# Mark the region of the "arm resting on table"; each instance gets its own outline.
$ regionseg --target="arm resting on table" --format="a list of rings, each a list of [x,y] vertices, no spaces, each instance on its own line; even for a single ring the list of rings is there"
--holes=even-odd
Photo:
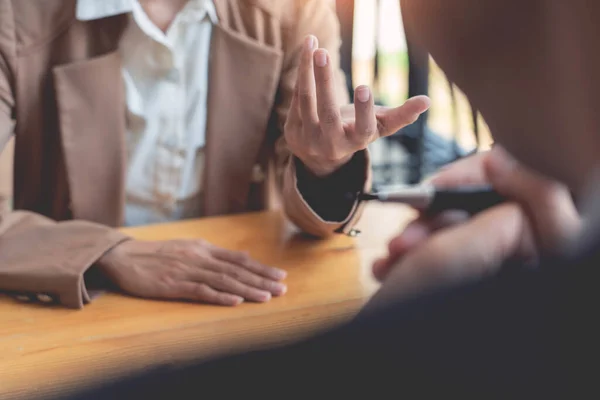
[[[72,308],[80,308],[91,299],[83,280],[85,272],[106,252],[128,238],[117,231],[101,225],[80,221],[64,222],[58,223],[40,215],[24,211],[8,212],[7,201],[0,193],[0,291],[15,293],[35,299],[41,294]],[[9,2],[0,1],[0,154],[14,132],[14,75],[15,51],[14,25]]]
[[[84,283],[84,274],[99,258],[116,245],[128,239],[126,236],[117,231],[101,225],[82,221],[56,222],[34,213],[17,211],[1,216],[0,229],[0,290],[32,296],[46,295],[70,308],[80,308],[91,299]]]

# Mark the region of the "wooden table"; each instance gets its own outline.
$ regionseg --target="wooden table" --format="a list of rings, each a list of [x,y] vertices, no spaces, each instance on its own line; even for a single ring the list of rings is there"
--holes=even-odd
[[[249,250],[252,256],[260,261],[288,270],[288,292],[286,296],[274,299],[269,304],[244,304],[234,309],[204,305],[142,300],[114,294],[103,296],[80,311],[30,304],[21,304],[7,297],[0,297],[0,399],[19,398],[27,396],[62,394],[84,385],[159,364],[179,362],[235,350],[243,346],[271,345],[297,339],[340,323],[353,316],[378,287],[370,275],[370,265],[374,259],[384,253],[387,240],[414,215],[405,207],[376,205],[368,207],[360,227],[364,233],[356,239],[340,236],[326,241],[312,240],[299,235],[278,212],[269,212],[185,222],[126,230],[135,238],[151,240],[201,237],[217,245],[238,250]]]

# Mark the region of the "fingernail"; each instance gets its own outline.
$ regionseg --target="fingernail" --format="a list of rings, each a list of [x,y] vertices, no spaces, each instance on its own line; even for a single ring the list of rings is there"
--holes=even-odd
[[[327,57],[327,52],[324,50],[320,50],[315,53],[315,64],[319,67],[324,67],[326,66],[328,62]]]
[[[425,96],[418,96],[421,100],[423,103],[424,107],[424,111],[428,110],[431,106],[431,100],[429,97]]]
[[[270,292],[262,292],[260,296],[260,301],[266,302],[270,301],[272,297]]]
[[[273,287],[273,291],[272,289],[273,294],[280,295],[284,295],[287,291],[287,286],[284,284],[274,284]]]
[[[242,302],[243,304],[244,299],[242,297],[236,296],[234,297],[234,301],[233,305],[236,306],[241,304]]]
[[[314,36],[310,35],[306,38],[305,42],[305,46],[307,50],[313,50],[315,47],[315,40]]]
[[[416,105],[419,108],[415,111],[420,114],[428,110],[431,106],[431,101],[429,97],[421,95],[422,96],[416,96],[408,99],[405,103],[406,104],[408,103]]]
[[[282,270],[275,270],[274,277],[278,280],[282,280],[286,278],[287,276],[287,272]]]
[[[369,88],[365,86],[360,86],[357,90],[356,96],[360,102],[365,103],[369,101],[370,99],[370,92]]]

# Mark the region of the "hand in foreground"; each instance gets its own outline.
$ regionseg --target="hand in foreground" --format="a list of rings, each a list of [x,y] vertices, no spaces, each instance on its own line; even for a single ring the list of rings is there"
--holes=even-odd
[[[363,150],[376,139],[394,134],[400,129],[415,122],[421,114],[428,109],[430,102],[426,96],[420,96],[409,99],[404,105],[394,108],[376,107],[370,89],[365,86],[358,87],[355,92],[356,104],[340,107],[336,98],[337,80],[329,54],[325,49],[318,49],[318,40],[313,36],[309,36],[305,42],[298,74],[296,89],[284,131],[286,141],[291,152],[314,174],[321,177],[327,176],[347,163],[357,151]]]
[[[185,300],[228,306],[236,306],[246,300],[256,302],[268,302],[272,296],[284,295],[288,288],[281,282],[286,276],[285,271],[263,265],[250,259],[247,254],[219,248],[201,240],[178,240],[161,242],[127,241],[116,247],[101,258],[98,264],[104,273],[124,292],[138,297],[164,299]]]
[[[374,299],[374,303],[383,302],[441,285],[455,284],[493,274],[507,261],[516,261],[533,265],[540,255],[549,255],[561,252],[581,230],[581,220],[567,188],[561,184],[543,177],[521,165],[499,146],[488,152],[479,154],[460,161],[447,167],[432,179],[431,183],[439,187],[450,187],[458,185],[492,184],[499,193],[513,201],[492,208],[470,218],[466,214],[458,212],[446,212],[432,218],[421,216],[389,243],[389,256],[374,263],[373,271],[376,277],[384,283],[382,290]]]

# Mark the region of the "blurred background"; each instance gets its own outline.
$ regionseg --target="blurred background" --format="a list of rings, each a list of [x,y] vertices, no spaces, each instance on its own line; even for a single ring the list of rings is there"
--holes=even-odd
[[[341,25],[343,39],[342,50],[342,63],[349,81],[349,91],[361,84],[369,85],[374,89],[376,100],[380,105],[395,106],[402,104],[409,95],[429,95],[432,101],[432,108],[419,122],[388,139],[374,143],[371,147],[374,169],[374,181],[377,186],[398,184],[417,183],[441,166],[477,150],[489,149],[492,140],[487,126],[476,110],[472,109],[464,94],[450,82],[429,55],[416,48],[413,39],[405,35],[400,0],[337,0],[336,4]]]
[[[378,104],[392,106],[400,105],[409,96],[427,94],[432,100],[432,106],[429,112],[414,125],[385,140],[374,143],[371,148],[374,172],[374,183],[376,187],[399,184],[416,184],[441,166],[476,150],[489,148],[492,141],[486,124],[470,105],[464,94],[449,81],[429,56],[415,48],[412,38],[407,38],[404,31],[400,0],[336,0],[343,38],[342,49],[342,66],[347,75],[350,93],[357,85],[366,84],[373,88]],[[12,190],[12,143],[0,156],[0,194],[10,197]]]

